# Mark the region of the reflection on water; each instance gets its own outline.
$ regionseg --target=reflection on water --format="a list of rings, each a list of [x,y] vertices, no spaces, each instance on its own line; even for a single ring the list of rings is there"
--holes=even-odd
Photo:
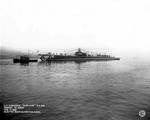
[[[46,106],[41,112],[41,114],[22,114],[10,115],[9,117],[14,119],[20,119],[18,118],[33,120],[42,120],[40,119],[49,120],[136,120],[141,119],[137,113],[142,109],[146,110],[147,114],[142,120],[149,119],[150,105],[149,101],[150,99],[150,68],[149,70],[150,63],[142,61],[136,61],[136,62],[132,60],[128,61],[123,60],[117,61],[102,61],[78,62],[62,62],[40,63],[18,64],[14,64],[10,61],[1,61],[1,71],[2,88],[1,92],[3,96],[3,103],[8,104],[45,104]]]

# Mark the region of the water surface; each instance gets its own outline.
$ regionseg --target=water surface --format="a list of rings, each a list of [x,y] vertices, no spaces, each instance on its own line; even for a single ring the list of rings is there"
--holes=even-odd
[[[17,64],[13,64],[11,60],[0,60],[1,70],[1,96],[4,104],[44,104],[46,108],[42,108],[40,114],[22,114],[8,115],[11,119],[16,120],[22,119],[23,120],[140,120],[148,120],[150,109],[150,62],[147,60],[125,60],[123,59],[119,61],[94,61],[78,63],[73,62],[57,63],[43,63]],[[146,110],[146,117],[142,118],[139,117],[138,112],[141,110]]]

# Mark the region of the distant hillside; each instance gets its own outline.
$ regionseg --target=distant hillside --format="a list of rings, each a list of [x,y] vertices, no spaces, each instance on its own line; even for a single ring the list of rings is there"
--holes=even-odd
[[[1,47],[0,50],[0,59],[13,59],[11,58],[17,57],[21,55],[28,55],[28,53],[17,50],[6,48],[5,47]],[[37,55],[32,53],[32,56],[30,53],[29,56],[33,57],[37,57]]]

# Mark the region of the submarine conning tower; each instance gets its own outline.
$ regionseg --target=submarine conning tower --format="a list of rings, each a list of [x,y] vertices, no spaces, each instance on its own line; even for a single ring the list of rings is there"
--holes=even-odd
[[[82,52],[80,48],[79,47],[77,52],[75,52],[75,56],[87,56],[87,54],[83,52]]]

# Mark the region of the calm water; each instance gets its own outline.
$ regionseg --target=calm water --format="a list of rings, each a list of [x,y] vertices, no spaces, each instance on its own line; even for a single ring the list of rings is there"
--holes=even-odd
[[[11,60],[0,60],[1,74],[1,97],[2,97],[1,101],[5,104],[43,104],[46,106],[44,108],[40,109],[41,113],[29,114],[14,114],[8,115],[10,119],[15,120],[81,120],[148,120],[150,116],[149,114],[150,110],[150,63],[148,60],[144,61],[140,60],[135,60],[130,60],[110,61],[104,62],[96,61],[77,63],[73,62],[59,63],[31,63],[28,65],[13,64]],[[146,110],[146,116],[142,118],[137,114],[141,110]]]

